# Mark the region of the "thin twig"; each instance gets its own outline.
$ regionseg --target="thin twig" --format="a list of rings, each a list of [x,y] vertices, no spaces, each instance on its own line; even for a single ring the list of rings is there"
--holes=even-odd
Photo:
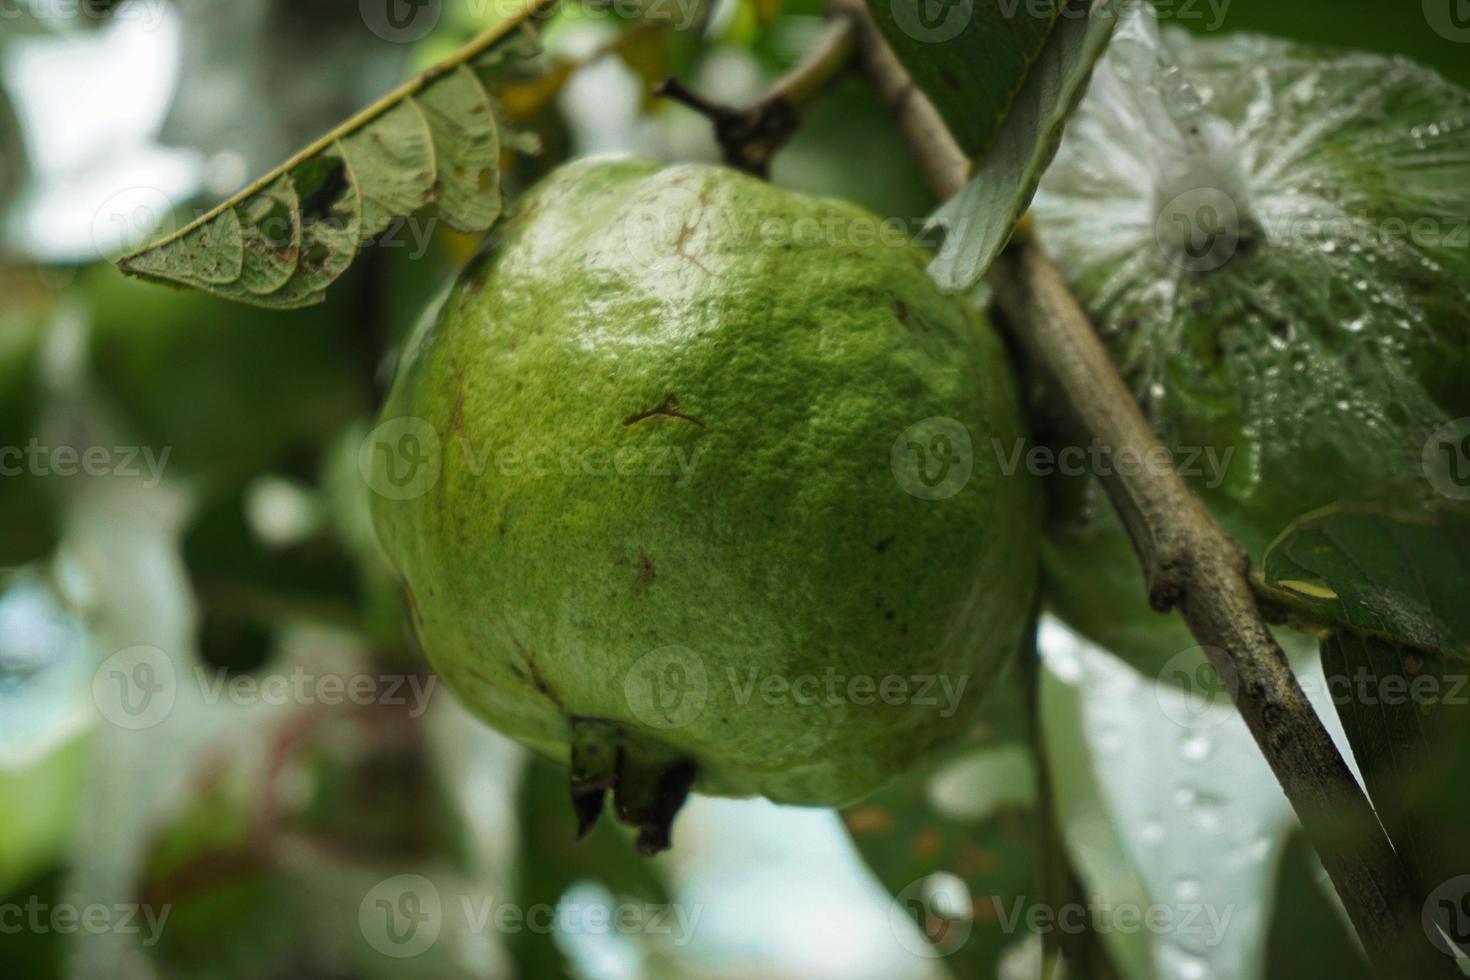
[[[771,159],[793,136],[799,125],[802,112],[819,98],[851,65],[856,51],[856,32],[852,22],[843,18],[827,22],[821,37],[808,57],[775,83],[758,102],[746,109],[739,109],[713,102],[692,91],[675,78],[666,78],[654,93],[672,99],[710,119],[727,163],[734,168],[763,177],[768,176]]]
[[[1366,798],[1301,688],[1261,614],[1247,579],[1248,561],[1174,469],[1149,467],[1100,477],[1131,538],[1143,566],[1151,605],[1162,613],[1177,607],[1226,686],[1323,862],[1378,974],[1387,977],[1451,975],[1447,959],[1433,955],[1420,926],[1420,902]],[[1086,315],[1051,259],[1023,232],[992,267],[988,277],[1007,328],[1024,356],[1048,378],[1078,432],[1121,455],[1161,459],[1163,448]],[[939,198],[953,197],[967,182],[971,166],[932,106],[887,47],[861,0],[833,0],[832,15],[858,25],[861,63]]]

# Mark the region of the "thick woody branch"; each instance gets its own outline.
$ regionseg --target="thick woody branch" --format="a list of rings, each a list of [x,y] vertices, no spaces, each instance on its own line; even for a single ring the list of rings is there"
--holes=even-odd
[[[1302,690],[1260,612],[1248,578],[1248,561],[1173,468],[1144,467],[1127,474],[1114,472],[1100,478],[1132,540],[1143,567],[1151,605],[1161,613],[1177,608],[1223,681],[1322,860],[1378,974],[1387,977],[1451,975],[1448,960],[1433,954],[1420,927],[1420,901],[1366,798]],[[1077,432],[1120,455],[1162,459],[1163,448],[1086,315],[1051,260],[1028,235],[1021,233],[988,273],[996,303],[1019,351],[1048,379]],[[935,110],[884,43],[861,0],[834,0],[833,16],[856,24],[862,66],[895,120],[935,194],[943,200],[956,194],[969,179],[970,166]]]

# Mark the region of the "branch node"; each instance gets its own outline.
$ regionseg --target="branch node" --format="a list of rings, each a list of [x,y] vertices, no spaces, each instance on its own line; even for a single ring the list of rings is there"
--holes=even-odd
[[[762,178],[768,177],[771,160],[797,131],[803,111],[814,102],[847,70],[857,50],[856,29],[851,21],[843,19],[831,22],[810,55],[772,86],[765,96],[748,108],[740,109],[712,101],[691,90],[676,78],[668,77],[654,89],[654,95],[671,99],[701,114],[711,122],[726,163],[735,168]]]

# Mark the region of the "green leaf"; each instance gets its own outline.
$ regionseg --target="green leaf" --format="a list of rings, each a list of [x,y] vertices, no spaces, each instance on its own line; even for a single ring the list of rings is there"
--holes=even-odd
[[[1099,910],[1097,928],[1120,975],[1130,980],[1187,976],[1254,977],[1267,941],[1267,917],[1251,911],[1268,909],[1276,864],[1296,819],[1274,776],[1242,720],[1222,691],[1205,697],[1142,678],[1116,656],[1061,629],[1043,627],[1041,645],[1048,663],[1041,685],[1041,719],[1061,829],[1090,907]],[[1124,930],[1116,916],[1126,908],[1154,909],[1173,918],[1173,928]],[[1322,691],[1319,677],[1302,679],[1308,691]]]
[[[1451,512],[1399,513],[1364,505],[1335,505],[1300,517],[1269,546],[1264,556],[1262,573],[1265,583],[1281,593],[1285,602],[1317,619],[1362,633],[1464,661],[1470,657],[1470,521]]]
[[[1440,883],[1470,871],[1470,851],[1463,830],[1470,822],[1470,687],[1462,664],[1372,636],[1339,630],[1323,640],[1321,652],[1327,683],[1380,821],[1425,895],[1435,890]]]
[[[1086,16],[1072,7],[1057,20],[1003,113],[995,118],[995,131],[979,156],[978,168],[965,188],[937,211],[930,223],[946,228],[946,237],[929,270],[936,282],[947,291],[967,291],[978,281],[1010,237],[1036,192],[1041,176],[1057,152],[1065,122],[1085,92],[1092,70],[1107,46],[1119,18],[1116,0],[1095,0]],[[1009,42],[1003,34],[991,37],[987,49]],[[981,57],[1006,60],[991,49]]]
[[[1018,101],[1029,75],[1043,56],[1054,30],[1066,19],[1078,19],[1070,10],[1064,19],[1061,0],[868,0],[868,5],[888,43],[920,89],[928,96],[967,156],[982,158],[995,142]]]
[[[1464,831],[1470,823],[1470,680],[1463,664],[1374,636],[1343,630],[1329,635],[1322,642],[1322,660],[1327,683],[1366,787],[1386,834],[1403,860],[1423,901],[1424,928],[1440,952],[1455,958],[1463,974],[1470,965],[1470,842]]]
[[[1269,934],[1262,977],[1266,980],[1291,980],[1311,976],[1331,977],[1335,980],[1372,980],[1368,964],[1324,869],[1302,832],[1291,835],[1281,860],[1272,912],[1269,918]]]
[[[975,731],[965,744],[922,777],[902,780],[842,814],[848,831],[869,867],[895,898],[891,915],[911,918],[924,939],[912,938],[919,956],[926,940],[956,976],[998,977],[1000,960],[1026,933],[1020,924],[1035,901],[1041,829],[1037,817],[1037,774],[1022,699],[1020,672],[1013,669],[1003,688],[994,694],[985,714],[988,723]],[[961,882],[969,900],[955,888],[954,878]]]
[[[4,217],[11,201],[25,181],[28,169],[27,155],[21,127],[4,87],[0,85],[0,218]]]
[[[434,68],[386,96],[211,212],[164,238],[118,260],[118,266],[128,274],[206,291],[243,303],[275,308],[294,308],[323,302],[327,288],[350,267],[363,244],[382,232],[394,218],[405,217],[432,202],[446,225],[465,233],[486,231],[501,216],[500,155],[503,141],[487,87],[507,60],[531,58],[540,50],[532,21],[553,9],[557,0],[530,0],[520,10]]]

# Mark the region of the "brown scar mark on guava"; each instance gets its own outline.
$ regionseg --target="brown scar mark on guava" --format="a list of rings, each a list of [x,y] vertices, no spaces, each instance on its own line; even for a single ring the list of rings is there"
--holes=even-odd
[[[464,368],[456,360],[452,360],[451,365],[455,373],[455,397],[448,423],[448,432],[453,433],[462,431],[464,423]]]
[[[676,255],[682,259],[692,264],[709,276],[718,277],[718,274],[703,264],[697,256],[688,251],[688,245],[689,239],[697,229],[701,219],[696,219],[692,223],[686,222],[681,228],[674,249]]]
[[[916,322],[924,334],[930,332],[930,327],[922,318],[916,315],[904,301],[895,299],[893,305],[893,311],[900,323],[907,329],[912,331]]]
[[[654,418],[663,418],[676,419],[688,422],[702,429],[706,428],[705,423],[699,419],[684,413],[679,409],[679,402],[676,394],[669,392],[657,406],[631,414],[624,418],[621,424],[625,427],[630,427]]]
[[[562,703],[541,672],[537,663],[535,652],[526,647],[518,638],[512,637],[512,641],[529,677],[513,664],[509,665],[516,676],[547,698],[560,711],[564,710]]]
[[[636,563],[634,588],[636,592],[645,592],[656,578],[656,564],[654,558],[646,552],[640,549]]]
[[[691,237],[703,222],[705,214],[712,205],[707,188],[702,186],[697,195],[698,209],[694,216],[683,223],[674,244],[675,255],[698,268],[707,275],[718,278],[719,274],[704,265],[698,256],[689,250],[689,246]],[[672,183],[676,185],[683,182],[682,178]]]

